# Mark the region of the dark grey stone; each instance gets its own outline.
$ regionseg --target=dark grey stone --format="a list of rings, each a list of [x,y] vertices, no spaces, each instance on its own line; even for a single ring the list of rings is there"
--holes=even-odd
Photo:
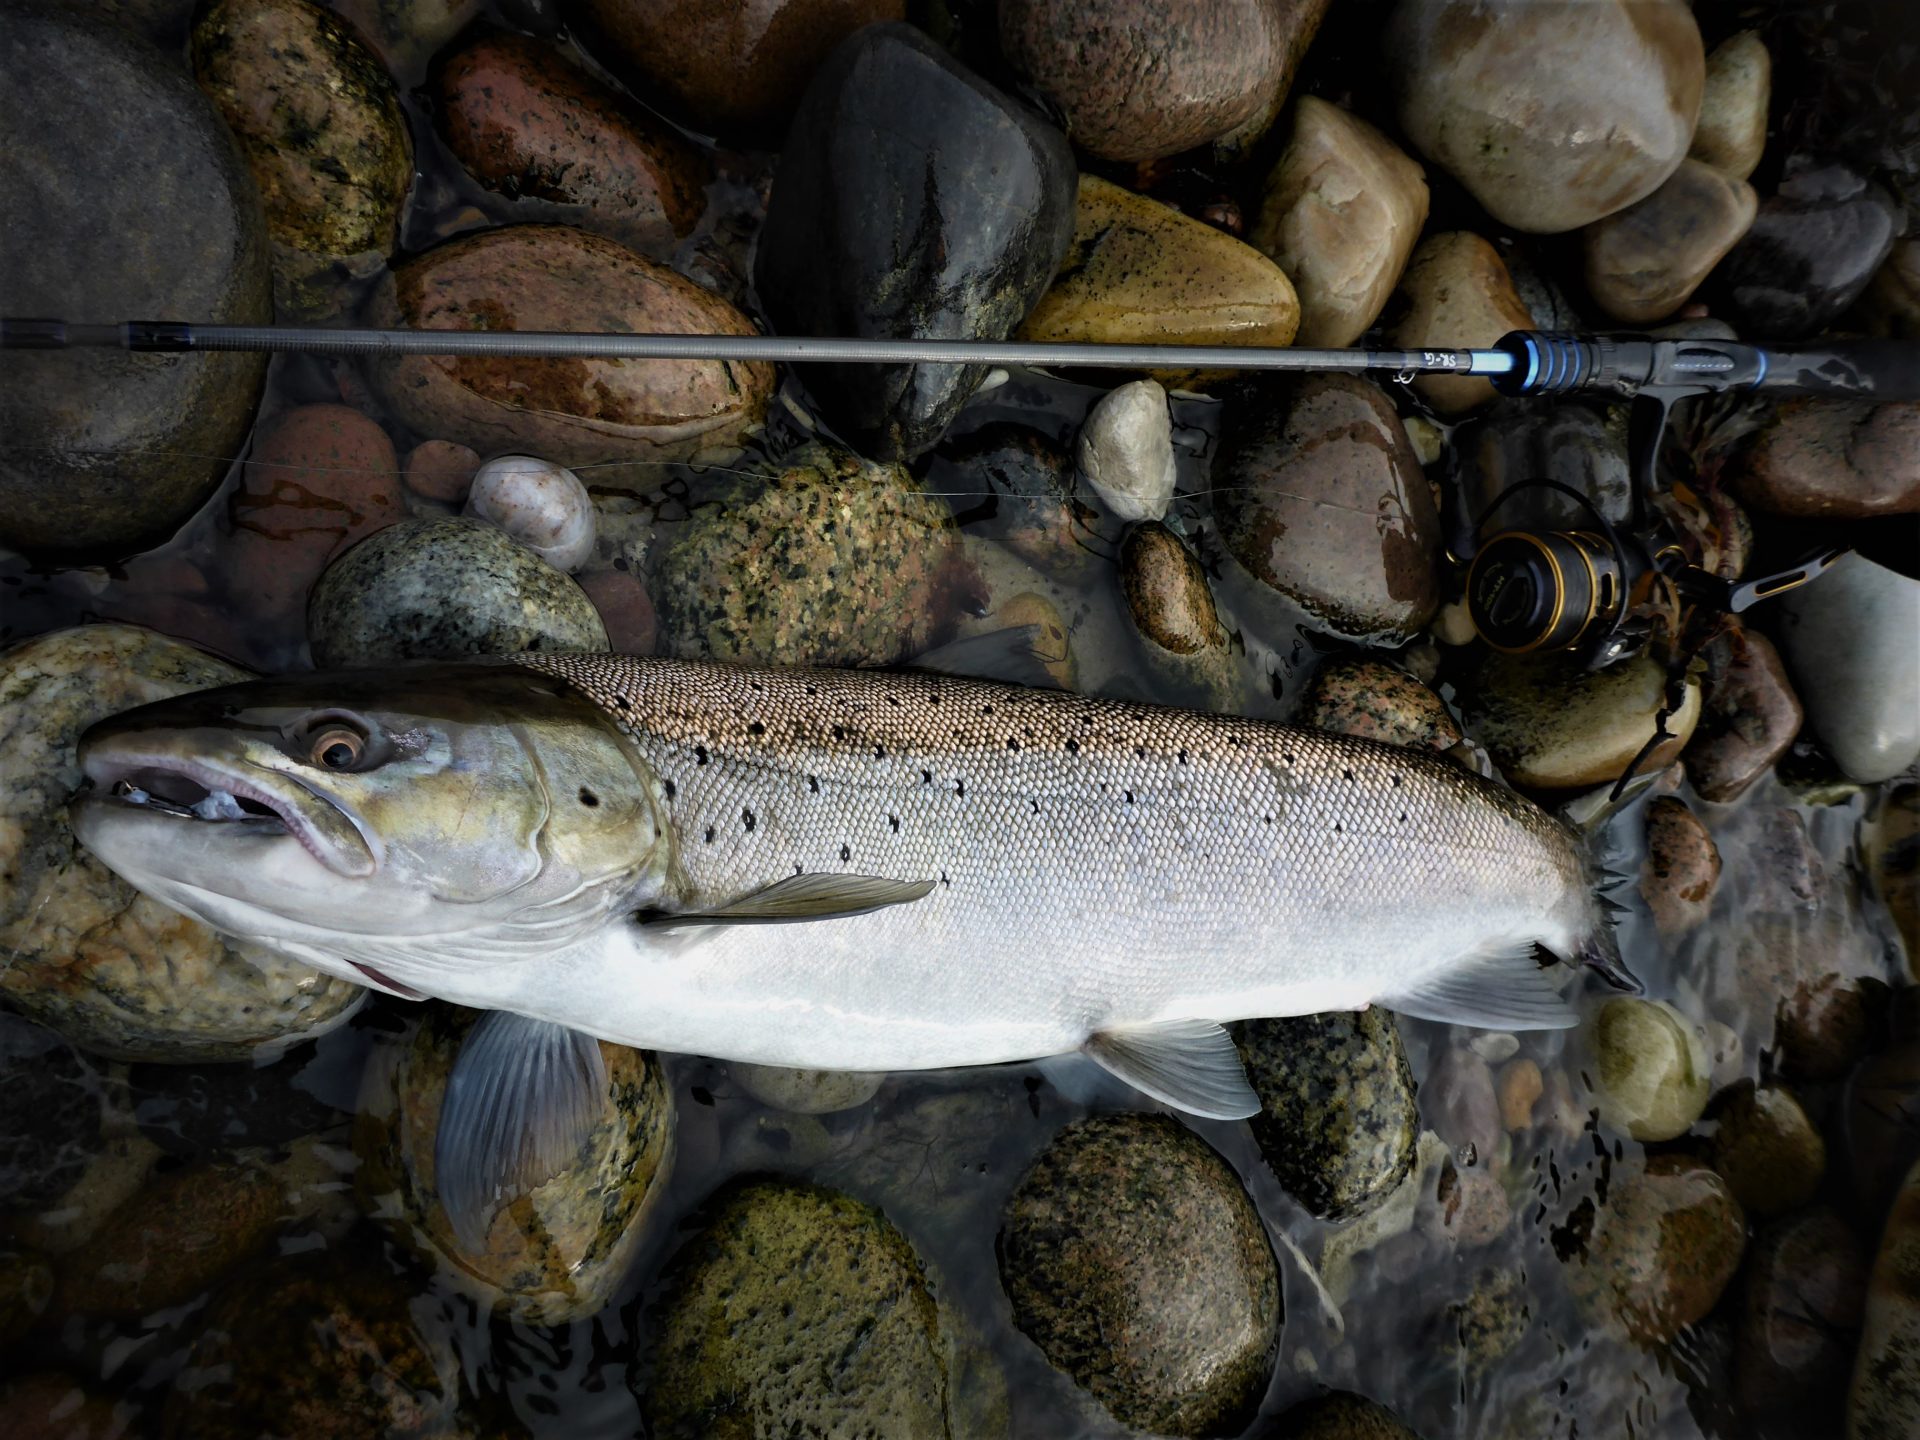
[[[87,321],[166,318],[229,323],[263,323],[272,319],[268,250],[258,194],[229,132],[178,62],[116,26],[78,22],[49,8],[0,8],[0,134],[8,137],[6,164],[0,167],[0,266],[7,314]],[[160,543],[196,511],[220,481],[248,433],[265,373],[265,355],[134,355],[105,348],[8,356],[0,399],[0,544],[29,551],[112,559]]]
[[[1077,190],[1076,169],[1065,138],[1027,106],[993,89],[908,25],[884,24],[862,29],[839,46],[815,75],[794,118],[779,165],[756,258],[756,284],[763,304],[780,333],[898,338],[1007,338],[1051,281],[1071,239]],[[936,443],[984,375],[984,366],[938,365],[819,365],[797,367],[826,420],[872,459],[918,455]]]

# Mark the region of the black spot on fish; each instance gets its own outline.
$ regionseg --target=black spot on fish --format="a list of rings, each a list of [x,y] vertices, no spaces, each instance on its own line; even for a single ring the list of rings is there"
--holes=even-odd
[[[748,724],[748,733],[753,736],[759,736],[764,735],[766,728],[763,722],[753,721]]]
[[[1020,748],[1019,741],[1013,737],[1008,737],[1007,744],[1008,749],[1013,752],[1019,752]]]
[[[1337,821],[1334,827],[1334,834],[1343,834],[1343,826]]]
[[[1178,753],[1178,763],[1183,766],[1189,764],[1189,756],[1187,751],[1183,748]]]
[[[677,798],[677,786],[671,778],[663,778],[662,784],[666,799],[671,802]],[[582,789],[581,796],[583,803],[594,805],[598,804],[597,797],[591,795],[589,791]]]
[[[901,702],[894,694],[889,693],[885,697],[889,705],[895,708],[900,708]]]
[[[892,831],[897,834],[900,830],[900,821],[897,815],[889,815],[889,823]]]
[[[1134,794],[1131,789],[1123,791],[1125,803],[1131,805],[1135,803],[1135,799]]]
[[[579,789],[578,798],[581,804],[589,808],[596,808],[600,803],[597,795],[589,788],[583,786]],[[668,798],[672,799],[672,791],[669,781]]]
[[[993,713],[993,707],[989,704],[981,706],[980,714],[984,717],[990,717]]]
[[[877,745],[874,748],[874,758],[877,760],[882,760],[886,758],[886,753],[883,746]]]
[[[1289,752],[1283,752],[1282,759],[1284,764],[1290,766],[1294,764],[1294,756]]]
[[[750,808],[743,808],[742,817],[745,829],[750,833],[756,829],[756,817]]]
[[[623,696],[615,695],[614,700],[616,707],[624,711],[629,709],[629,703]]]
[[[950,887],[951,881],[947,873],[943,870],[940,875],[941,885]]]
[[[1400,811],[1398,817],[1399,823],[1406,823],[1408,818],[1406,811]]]
[[[1351,783],[1355,780],[1354,773],[1351,768],[1343,769],[1343,777],[1346,782]]]
[[[921,773],[922,775],[923,785],[930,785],[933,779],[932,772],[926,769],[922,769]]]
[[[835,740],[840,740],[845,738],[845,728],[840,725],[834,725],[831,732],[832,736]]]
[[[840,859],[843,863],[851,860],[850,844],[843,843],[840,850]]]
[[[1030,800],[1032,808],[1032,813],[1037,816],[1041,813],[1037,798]]]
[[[1263,818],[1265,824],[1270,825],[1274,824],[1274,818],[1271,814],[1267,814]]]
[[[930,691],[927,696],[927,702],[931,705],[936,705],[940,703],[942,698],[940,693],[936,691]]]
[[[805,687],[805,694],[810,697],[814,697],[818,695],[817,687],[810,684]]]
[[[1080,748],[1077,740],[1070,738],[1065,742],[1065,749],[1071,754],[1077,754]]]
[[[696,763],[701,766],[705,766],[709,761],[709,755],[704,745],[695,746],[695,753]]]
[[[705,843],[710,844],[714,843],[716,836],[716,831],[714,827],[710,826],[705,829]]]
[[[1399,787],[1401,783],[1401,778],[1398,774],[1390,775],[1391,786]]]
[[[810,775],[807,777],[809,786],[811,792],[817,794],[821,791],[817,776]]]
[[[965,792],[964,780],[956,778],[956,798],[964,798]]]
[[[755,693],[763,693],[763,687],[761,683],[757,681],[750,681],[750,687]]]

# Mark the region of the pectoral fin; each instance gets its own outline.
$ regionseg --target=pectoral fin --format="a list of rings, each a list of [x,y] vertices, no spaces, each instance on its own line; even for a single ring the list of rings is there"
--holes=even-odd
[[[1578,1023],[1578,1015],[1562,995],[1554,973],[1538,965],[1532,941],[1494,944],[1448,965],[1441,973],[1423,975],[1394,991],[1376,996],[1376,1003],[1395,1012],[1448,1023],[1510,1031],[1568,1028]]]
[[[458,1242],[470,1251],[480,1249],[498,1207],[547,1182],[577,1160],[583,1144],[607,1110],[608,1078],[598,1041],[567,1027],[495,1010],[484,1015],[467,1035],[451,1071],[441,1109],[435,1147],[436,1188]]]
[[[1183,1020],[1105,1030],[1092,1036],[1083,1047],[1085,1053],[1113,1075],[1149,1096],[1196,1115],[1216,1119],[1244,1119],[1259,1113],[1262,1104],[1248,1081],[1232,1037],[1218,1024],[1200,1020]]]
[[[721,923],[770,923],[844,918],[922,899],[936,887],[934,880],[910,882],[866,875],[814,872],[787,877],[721,906],[694,912],[643,915],[643,922],[651,926]]]

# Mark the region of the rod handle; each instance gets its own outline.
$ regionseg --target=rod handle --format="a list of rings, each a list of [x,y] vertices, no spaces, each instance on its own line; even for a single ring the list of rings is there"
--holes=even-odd
[[[1805,347],[1762,346],[1717,339],[1659,339],[1638,335],[1591,335],[1520,331],[1503,336],[1494,346],[1515,362],[1507,374],[1490,377],[1495,388],[1506,395],[1599,394],[1623,399],[1650,392],[1671,399],[1710,392],[1755,391],[1769,394],[1867,398],[1881,400],[1920,398],[1920,344],[1885,340],[1843,340]]]

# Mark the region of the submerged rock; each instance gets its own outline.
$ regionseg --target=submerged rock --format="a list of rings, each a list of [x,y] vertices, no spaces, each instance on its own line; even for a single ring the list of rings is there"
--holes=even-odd
[[[1252,1122],[1255,1138],[1283,1188],[1317,1217],[1339,1221],[1365,1212],[1394,1190],[1412,1170],[1418,1126],[1413,1079],[1393,1015],[1377,1006],[1367,1010],[1245,1022],[1236,1043],[1263,1110]]]
[[[1114,554],[1120,528],[1077,491],[1070,457],[1048,434],[1020,425],[996,421],[944,446],[932,458],[925,478],[928,491],[947,496],[961,524],[970,532],[995,539],[1044,572],[1065,581],[1083,581]]]
[[[1862,783],[1875,783],[1899,774],[1920,757],[1920,707],[1911,703],[1920,690],[1920,647],[1912,643],[1920,628],[1920,582],[1854,554],[1842,559],[1816,581],[1783,597],[1778,610],[1780,643],[1812,728],[1846,775]]]
[[[1013,333],[1058,267],[1072,231],[1074,165],[1066,141],[1035,112],[960,66],[923,34],[902,24],[865,28],[841,44],[815,74],[787,135],[756,254],[754,281],[776,327],[782,334],[1004,339]],[[978,365],[807,364],[796,369],[831,425],[864,453],[883,460],[919,455],[936,443],[986,374]]]
[[[269,1261],[237,1278],[215,1298],[191,1353],[189,1371],[199,1383],[175,1386],[167,1395],[160,1432],[168,1440],[249,1440],[266,1433],[290,1440],[378,1440],[392,1436],[459,1435],[460,1367],[449,1334],[424,1329],[412,1311],[416,1297],[401,1279],[325,1252]]]
[[[1731,621],[1730,628],[1706,649],[1708,667],[1700,725],[1684,756],[1688,777],[1703,799],[1716,803],[1731,803],[1745,793],[1791,745],[1802,725],[1803,711],[1790,686],[1778,652],[1764,635]]]
[[[597,32],[611,42],[612,53],[646,83],[632,87],[637,94],[662,94],[673,108],[705,127],[753,133],[764,131],[791,112],[813,74],[840,42],[865,25],[905,19],[906,0],[752,0],[718,7],[707,0],[585,0],[581,8]]]
[[[1568,1279],[1577,1300],[1596,1318],[1613,1322],[1638,1344],[1661,1344],[1708,1315],[1737,1270],[1746,1240],[1743,1212],[1717,1174],[1682,1154],[1661,1154],[1647,1160],[1643,1172],[1615,1181],[1582,1256],[1569,1266]]]
[[[1440,525],[1431,494],[1396,412],[1379,388],[1357,377],[1330,374],[1250,389],[1227,407],[1214,473],[1215,513],[1224,546],[1255,580],[1297,603],[1328,633],[1356,641],[1393,644],[1411,637],[1430,620],[1439,602]]]
[[[353,1137],[360,1164],[354,1180],[367,1210],[421,1255],[445,1257],[464,1288],[519,1322],[557,1326],[594,1315],[611,1299],[647,1231],[646,1219],[663,1188],[673,1146],[673,1102],[652,1053],[601,1043],[608,1081],[604,1112],[564,1170],[493,1212],[477,1248],[457,1239],[437,1191],[435,1151],[449,1074],[477,1014],[435,1006],[404,1047],[396,1046],[369,1068],[363,1085]]]
[[[1792,1091],[1778,1084],[1756,1085],[1744,1080],[1717,1098],[1712,1115],[1717,1125],[1712,1148],[1712,1163],[1748,1214],[1767,1217],[1789,1212],[1808,1202],[1818,1190],[1826,1168],[1825,1144]]]
[[[360,987],[232,940],[138,893],[80,846],[69,825],[66,805],[83,778],[75,758],[78,736],[92,723],[134,706],[249,678],[242,669],[131,625],[99,625],[49,633],[0,652],[0,955],[0,996],[11,1006],[91,1051],[119,1058],[187,1062],[249,1059],[335,1027],[350,1016],[365,996]]]
[[[1277,1264],[1258,1215],[1231,1167],[1191,1131],[1167,1116],[1124,1114],[1085,1119],[1064,1129],[1024,1176],[1006,1205],[997,1246],[1000,1272],[1016,1324],[1052,1363],[1098,1400],[1120,1424],[1158,1434],[1197,1436],[1234,1431],[1249,1417],[1270,1380],[1283,1307]]]
[[[1692,139],[1706,76],[1702,39],[1688,7],[1673,0],[1594,0],[1574,6],[1533,4],[1525,0],[1402,0],[1388,23],[1384,46],[1403,128],[1421,152],[1454,175],[1497,220],[1518,230],[1551,234],[1577,228],[1630,205],[1658,187],[1684,158]]]
[[[1746,1271],[1734,1361],[1734,1399],[1741,1410],[1782,1434],[1818,1434],[1829,1429],[1841,1414],[1867,1282],[1867,1260],[1851,1229],[1833,1210],[1819,1207],[1774,1224],[1757,1235]]]
[[[1132,0],[1006,0],[998,9],[1000,46],[1014,69],[1062,109],[1074,142],[1094,154],[1110,160],[1143,161],[1172,155],[1271,119],[1326,5],[1308,0],[1228,0],[1204,6],[1163,6]]]
[[[1300,317],[1299,302],[1289,278],[1265,255],[1220,230],[1096,176],[1080,178],[1072,239],[1052,283],[1026,316],[1019,338],[1037,342],[1285,346],[1293,341]],[[1168,382],[1191,383],[1194,377],[1168,375]]]
[[[798,1069],[731,1062],[727,1073],[762,1104],[794,1114],[829,1114],[858,1107],[871,1100],[887,1077],[883,1074],[822,1070]]]
[[[1266,182],[1259,215],[1249,234],[1248,243],[1273,258],[1293,283],[1300,304],[1300,322],[1294,341],[1301,346],[1342,347],[1353,345],[1378,317],[1407,264],[1428,213],[1428,191],[1422,169],[1372,125],[1316,97],[1302,96],[1295,102],[1292,132],[1285,150]]]
[[[121,30],[71,19],[71,6],[10,9],[0,42],[0,133],[10,137],[9,161],[0,173],[0,264],[9,315],[85,317],[184,315],[207,323],[265,324],[273,319],[268,244],[260,204],[244,161],[214,108],[177,66]],[[0,389],[0,547],[113,559],[164,541],[209,498],[245,439],[267,367],[265,354],[131,354],[108,346],[23,356]],[[157,215],[191,217],[191,223],[155,224]]]
[[[953,521],[944,504],[923,494],[900,467],[870,464],[845,451],[810,443],[764,474],[732,475],[705,488],[686,522],[661,529],[650,557],[651,589],[657,600],[666,654],[765,664],[891,665],[931,647],[940,618],[935,599],[955,564]]]
[[[664,1440],[715,1435],[863,1435],[942,1440],[949,1434],[946,1344],[924,1269],[911,1244],[879,1211],[834,1191],[789,1180],[751,1178],[733,1182],[707,1202],[699,1229],[670,1263],[664,1297],[651,1311],[656,1330],[642,1402],[652,1434]]]
[[[277,307],[293,315],[323,315],[344,308],[327,292],[334,275],[364,277],[375,272],[396,244],[400,212],[414,172],[410,132],[391,77],[348,21],[309,0],[215,0],[198,14],[191,40],[194,74],[243,147],[262,199],[273,244]]]
[[[604,461],[683,460],[704,449],[732,446],[748,428],[761,422],[775,378],[770,364],[719,361],[409,356],[378,358],[367,365],[372,386],[401,419],[417,431],[488,452],[536,453],[569,468]],[[369,324],[429,329],[558,330],[751,335],[753,323],[723,300],[670,269],[598,235],[553,225],[509,225],[452,239],[395,267],[371,300]]]
[[[407,520],[388,527],[339,556],[313,588],[308,607],[308,632],[316,663],[323,668],[348,668],[395,660],[447,659],[535,651],[607,650],[605,625],[577,584],[490,524],[465,518]]]
[[[1920,512],[1920,399],[1882,402],[1822,398],[1811,400],[1788,400],[1776,406],[1760,429],[1728,462],[1728,482],[1742,500],[1761,510],[1792,517],[1858,519]]]
[[[527,197],[582,208],[581,223],[635,248],[667,259],[675,243],[693,232],[706,207],[704,158],[676,132],[569,61],[556,48],[526,35],[485,34],[443,62],[434,76],[437,122],[456,158],[482,184],[511,198]]]
[[[1847,1407],[1848,1431],[1853,1440],[1898,1440],[1920,1429],[1920,1164],[1914,1165],[1896,1198],[1882,1233],[1867,1292],[1862,1331]]]
[[[1645,815],[1647,856],[1639,881],[1639,889],[1661,935],[1676,936],[1695,928],[1708,917],[1722,868],[1721,857],[1709,830],[1680,798],[1663,795],[1649,802]]]
[[[1642,1142],[1668,1140],[1685,1133],[1702,1114],[1710,1094],[1711,1063],[1703,1029],[1666,1003],[1619,996],[1604,1003],[1592,1020],[1586,1039],[1595,1060],[1594,1079],[1601,1123]]]
[[[1086,418],[1078,438],[1077,459],[1080,473],[1108,511],[1122,521],[1158,521],[1165,517],[1177,480],[1167,393],[1155,380],[1145,379],[1117,386],[1096,402]]]

